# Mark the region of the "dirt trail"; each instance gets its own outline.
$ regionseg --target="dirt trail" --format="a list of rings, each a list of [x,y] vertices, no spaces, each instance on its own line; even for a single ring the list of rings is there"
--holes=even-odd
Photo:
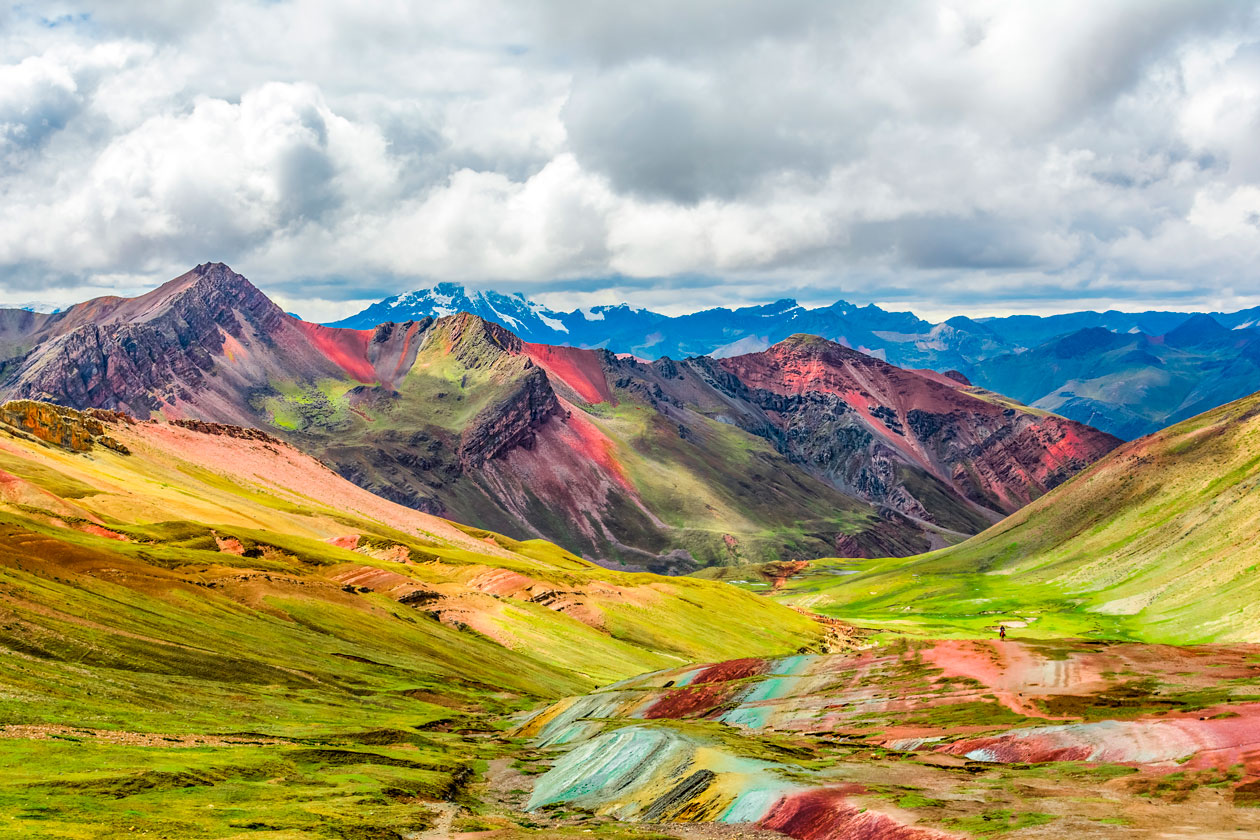
[[[146,733],[122,731],[86,729],[54,724],[11,724],[0,726],[0,739],[65,740],[88,740],[135,746],[150,746],[163,748],[238,745],[271,745],[288,743],[283,739],[262,735],[233,735]]]
[[[408,840],[466,840],[473,835],[462,833],[456,834],[453,830],[453,822],[460,809],[457,804],[446,802],[426,802],[423,807],[436,813],[434,827],[425,831],[408,834]]]

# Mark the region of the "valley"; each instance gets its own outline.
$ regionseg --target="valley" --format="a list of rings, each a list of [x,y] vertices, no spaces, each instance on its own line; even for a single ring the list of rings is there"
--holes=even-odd
[[[867,626],[910,627],[937,634],[973,634],[1003,621],[1028,623],[1021,633],[1042,638],[1074,636],[1196,644],[1215,642],[1260,642],[1256,611],[1256,509],[1252,496],[1258,479],[1256,441],[1260,431],[1260,398],[1254,394],[1123,446],[1051,493],[966,543],[910,561],[823,561],[789,582],[779,593],[788,601],[822,613],[842,614]]]
[[[293,320],[227,266],[207,264],[141,298],[91,301],[59,315],[15,321],[3,374],[0,437],[0,811],[12,836],[419,840],[552,838],[987,838],[1260,836],[1260,641],[1253,589],[1258,396],[1243,398],[1131,443],[971,384],[963,374],[904,369],[818,336],[792,335],[757,353],[648,362],[599,350],[533,343],[469,313],[353,331]]]
[[[830,2],[489,0],[432,2],[11,0],[0,16],[0,840],[1260,840],[1260,0]]]

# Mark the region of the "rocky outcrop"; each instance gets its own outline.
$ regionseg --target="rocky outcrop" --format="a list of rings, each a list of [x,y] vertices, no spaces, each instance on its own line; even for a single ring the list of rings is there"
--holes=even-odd
[[[130,454],[127,447],[108,435],[105,427],[99,419],[87,413],[57,405],[29,400],[8,401],[0,407],[0,421],[29,434],[38,439],[75,452],[89,452],[98,444],[124,454]]]
[[[476,469],[489,460],[505,452],[518,448],[531,449],[536,439],[537,430],[550,419],[563,411],[544,371],[533,366],[522,378],[510,396],[478,414],[461,437],[459,452],[460,463],[467,469]]]
[[[229,437],[246,440],[260,441],[280,446],[288,446],[283,441],[256,428],[236,426],[228,424],[212,423],[199,420],[174,419],[169,424],[204,434]]]

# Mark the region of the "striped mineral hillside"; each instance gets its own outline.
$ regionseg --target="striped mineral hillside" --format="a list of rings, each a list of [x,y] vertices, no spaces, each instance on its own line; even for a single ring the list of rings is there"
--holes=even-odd
[[[1156,826],[1167,803],[1191,800],[1224,808],[1177,809],[1176,820],[1206,834],[1226,826],[1260,830],[1260,812],[1246,808],[1260,784],[1260,648],[1241,646],[1177,648],[1132,643],[927,641],[901,640],[840,654],[745,659],[655,672],[554,704],[527,721],[518,732],[558,757],[549,771],[538,778],[527,807],[535,811],[577,807],[625,821],[745,823],[800,838],[923,838],[1027,830],[1027,836],[1110,836],[1108,825]],[[1036,826],[1054,826],[1054,835],[1039,835]]]

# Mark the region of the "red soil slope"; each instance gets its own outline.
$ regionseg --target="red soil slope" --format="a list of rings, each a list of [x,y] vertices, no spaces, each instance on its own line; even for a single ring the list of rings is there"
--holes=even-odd
[[[583,401],[594,404],[613,401],[600,357],[596,351],[563,346],[523,343],[524,352],[553,378],[559,380],[574,390]]]

